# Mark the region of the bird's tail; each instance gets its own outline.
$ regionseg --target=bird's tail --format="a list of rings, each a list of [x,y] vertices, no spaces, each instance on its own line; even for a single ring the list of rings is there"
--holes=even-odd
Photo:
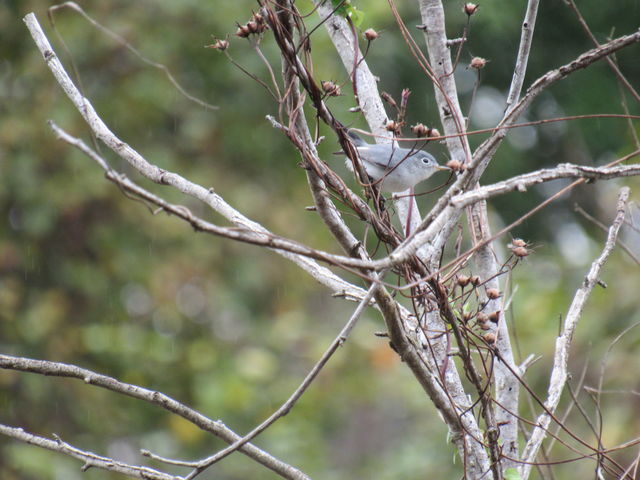
[[[347,129],[347,133],[356,147],[366,145],[366,142],[359,136],[354,132],[351,130]]]
[[[368,144],[359,136],[354,132],[347,128],[346,127],[346,132],[350,138],[356,148],[357,147],[358,147],[366,145]],[[345,153],[344,151],[340,150],[341,151],[333,152],[334,155],[344,155]]]

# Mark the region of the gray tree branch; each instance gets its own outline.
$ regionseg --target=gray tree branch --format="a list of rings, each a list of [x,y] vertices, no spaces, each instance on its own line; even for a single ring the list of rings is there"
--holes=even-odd
[[[130,465],[108,457],[101,456],[91,452],[79,449],[63,441],[58,437],[54,440],[26,432],[23,428],[17,428],[2,424],[0,424],[0,434],[19,441],[70,456],[84,462],[82,471],[86,471],[91,468],[95,468],[118,473],[134,478],[145,480],[184,480],[183,477],[171,475],[148,467]]]
[[[244,216],[230,205],[212,189],[208,189],[187,180],[181,176],[164,170],[150,163],[135,150],[115,136],[95,111],[90,102],[82,96],[62,66],[40,26],[34,14],[30,12],[24,20],[34,40],[56,80],[83,117],[95,135],[111,149],[145,177],[156,183],[172,186],[183,193],[201,201],[239,227],[256,234],[256,239],[263,235],[272,235],[264,227]],[[276,250],[277,253],[294,262],[315,279],[335,292],[349,298],[363,298],[365,291],[345,281],[326,268],[319,265],[314,261],[298,254],[283,250]],[[349,258],[343,257],[344,262]]]
[[[87,384],[96,386],[153,404],[181,417],[205,431],[211,433],[230,444],[242,438],[219,421],[214,421],[163,393],[120,381],[112,377],[100,374],[90,370],[73,365],[57,362],[31,359],[0,354],[0,368],[51,376],[75,378],[83,381]],[[307,476],[297,469],[275,458],[252,444],[248,444],[240,447],[241,452],[266,467],[277,473],[284,478],[295,480],[308,480]]]
[[[524,449],[522,457],[522,463],[519,468],[521,477],[525,480],[529,477],[534,462],[544,439],[553,415],[557,407],[568,377],[568,361],[572,339],[586,303],[593,289],[597,283],[604,265],[615,246],[620,229],[624,221],[626,208],[630,192],[628,187],[623,187],[620,191],[617,203],[616,215],[610,228],[603,250],[598,258],[594,261],[581,286],[576,292],[565,319],[561,334],[556,340],[554,360],[549,383],[547,399],[544,403],[544,411],[540,414],[535,423],[535,427]]]

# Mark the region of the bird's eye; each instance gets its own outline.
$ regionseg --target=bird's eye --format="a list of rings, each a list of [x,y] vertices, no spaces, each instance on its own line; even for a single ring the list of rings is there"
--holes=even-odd
[[[422,161],[424,164],[428,164],[430,163],[428,158],[423,158]]]

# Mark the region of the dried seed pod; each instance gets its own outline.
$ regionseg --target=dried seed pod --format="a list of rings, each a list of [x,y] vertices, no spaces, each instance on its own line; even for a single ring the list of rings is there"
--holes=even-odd
[[[479,7],[479,5],[472,3],[466,3],[463,7],[463,12],[469,16],[475,14]]]
[[[398,107],[397,103],[389,93],[383,91],[381,94],[381,97],[392,107],[396,109],[398,108]]]
[[[492,288],[490,288],[486,290],[486,294],[489,299],[494,300],[500,297],[501,296],[499,290]]]
[[[500,316],[500,311],[494,311],[488,315],[488,319],[493,323],[498,323]]]
[[[471,61],[469,65],[470,67],[474,69],[479,70],[485,67],[487,60],[481,57],[474,57]]]
[[[492,328],[490,324],[488,323],[480,323],[479,326],[481,330],[486,331],[491,329]]]
[[[457,280],[457,284],[462,287],[464,287],[468,285],[470,281],[470,277],[465,275],[458,275]]]
[[[457,160],[449,160],[446,164],[446,166],[450,169],[455,172],[459,172],[464,170],[465,168],[464,164]]]
[[[438,129],[436,128],[429,128],[427,132],[427,136],[430,138],[434,138],[442,136],[441,135]]]
[[[511,250],[514,255],[520,258],[527,257],[530,253],[530,251],[525,247],[515,247],[511,249]]]
[[[378,38],[380,36],[379,35],[376,30],[372,29],[374,28],[370,28],[366,30],[365,30],[363,34],[366,40],[370,42]]]
[[[465,324],[469,322],[469,319],[470,321],[472,317],[472,313],[470,312],[464,312],[462,318]]]
[[[330,96],[340,96],[341,94],[341,90],[339,86],[333,82],[331,81],[321,81],[321,86],[324,92],[328,94]]]
[[[392,132],[398,132],[400,128],[400,127],[399,123],[394,120],[390,120],[386,122],[385,128],[386,130]]]
[[[252,32],[258,34],[263,32],[268,29],[268,25],[266,23],[262,14],[254,12],[251,19],[247,24],[247,25]]]
[[[246,38],[252,33],[247,25],[238,25],[238,28],[235,35],[241,38]]]
[[[497,338],[495,334],[490,332],[483,335],[483,338],[488,344],[493,345],[496,341]]]
[[[480,312],[480,313],[477,314],[476,322],[477,320],[478,324],[484,324],[488,322],[488,316],[485,314]]]
[[[205,48],[217,49],[217,50],[221,51],[225,51],[229,46],[229,41],[227,40],[219,39],[215,39],[213,44],[209,45],[206,45]]]
[[[527,246],[527,242],[522,239],[518,238],[514,238],[509,246],[516,247],[525,247]]]
[[[418,123],[410,127],[412,131],[416,136],[417,137],[425,137],[427,136],[430,129],[423,124],[422,123]]]
[[[474,286],[478,286],[481,282],[479,277],[474,275],[470,277],[470,281]]]

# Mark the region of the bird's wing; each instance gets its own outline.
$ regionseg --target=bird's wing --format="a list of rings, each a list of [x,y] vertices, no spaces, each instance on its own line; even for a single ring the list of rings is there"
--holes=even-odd
[[[388,145],[383,145],[377,144],[373,145],[367,144],[367,147],[358,147],[358,151],[363,160],[372,165],[383,170],[388,170],[394,167],[400,159],[397,158],[400,150],[396,149],[390,152]],[[405,157],[401,156],[400,160]]]

